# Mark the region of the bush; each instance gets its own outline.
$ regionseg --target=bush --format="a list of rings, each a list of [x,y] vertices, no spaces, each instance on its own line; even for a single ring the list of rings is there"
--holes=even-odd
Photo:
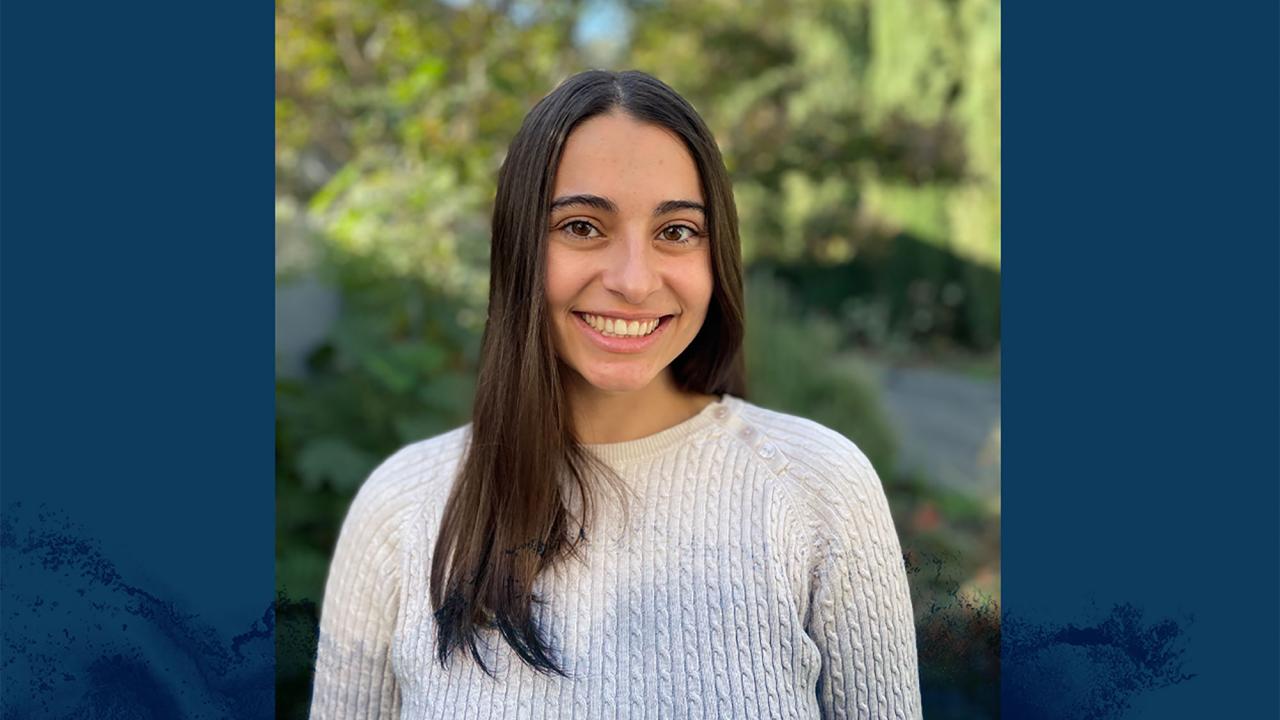
[[[872,382],[853,365],[838,360],[839,329],[821,316],[803,314],[783,285],[766,272],[755,272],[747,280],[747,334],[746,357],[750,401],[765,407],[806,417],[836,430],[855,442],[883,477],[891,476],[895,449],[892,431],[882,411]]]

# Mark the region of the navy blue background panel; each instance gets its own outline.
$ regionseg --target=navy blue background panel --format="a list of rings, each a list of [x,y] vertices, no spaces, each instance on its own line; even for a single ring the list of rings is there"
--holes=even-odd
[[[1202,718],[1226,711],[1240,717],[1278,717],[1277,535],[1278,343],[1278,123],[1276,7],[1259,5],[1247,12],[1150,4],[1064,14],[1045,7],[1014,6],[1003,18],[1003,350],[1004,410],[1002,711],[1010,717]]]
[[[39,3],[6,5],[0,30],[0,136],[2,371],[3,633],[3,717],[269,717],[273,712],[274,487],[273,482],[273,24],[270,6],[82,5],[76,9]]]

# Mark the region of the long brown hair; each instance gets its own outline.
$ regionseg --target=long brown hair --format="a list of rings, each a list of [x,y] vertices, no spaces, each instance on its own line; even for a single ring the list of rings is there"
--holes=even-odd
[[[714,291],[704,324],[688,348],[670,365],[678,388],[691,392],[745,396],[742,355],[744,316],[741,261],[736,209],[728,174],[712,134],[691,105],[661,81],[637,70],[617,73],[594,70],[572,76],[534,106],[514,138],[499,174],[492,223],[489,310],[484,333],[469,445],[445,509],[431,564],[430,593],[438,629],[438,656],[443,667],[454,649],[466,644],[477,663],[491,676],[475,644],[479,630],[496,627],[522,660],[540,672],[564,675],[532,619],[533,583],[540,572],[567,556],[575,556],[586,531],[585,523],[573,537],[561,477],[575,483],[585,519],[591,516],[593,486],[601,477],[620,487],[619,478],[577,441],[563,388],[545,301],[547,223],[555,174],[567,136],[583,120],[616,110],[670,130],[683,140],[697,168],[706,202]]]

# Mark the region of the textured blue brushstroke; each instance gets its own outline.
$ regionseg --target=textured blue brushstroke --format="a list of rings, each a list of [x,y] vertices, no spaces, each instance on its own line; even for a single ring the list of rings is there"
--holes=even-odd
[[[230,634],[219,631],[160,594],[127,581],[114,562],[62,514],[43,506],[33,515],[18,502],[6,506],[0,526],[0,547],[3,551],[4,629],[3,656],[4,718],[253,718],[270,718],[274,711],[274,608],[270,606],[250,626]]]
[[[1139,695],[1190,680],[1197,675],[1184,672],[1182,659],[1191,618],[1181,621],[1166,618],[1147,622],[1141,609],[1128,603],[1114,605],[1107,616],[1092,622],[1058,624],[1033,622],[1007,613],[1003,620],[1002,675],[1002,712],[1013,718],[1064,718],[1096,720],[1123,718]]]

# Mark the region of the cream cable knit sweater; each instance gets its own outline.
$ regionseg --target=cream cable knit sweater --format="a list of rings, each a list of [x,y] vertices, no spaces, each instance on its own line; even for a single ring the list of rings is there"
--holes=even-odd
[[[436,632],[427,589],[431,554],[447,493],[465,449],[468,426],[403,448],[374,471],[356,495],[341,531],[325,588],[311,719],[339,718],[919,718],[921,711],[913,615],[900,545],[878,476],[861,451],[848,439],[814,422],[761,408],[729,395],[691,419],[645,439],[590,447],[634,489],[628,527],[609,493],[601,493],[595,532],[587,527],[586,566],[570,558],[535,582],[535,593],[548,601],[532,608],[539,627],[570,679],[535,673],[495,634],[482,636],[481,653],[499,681],[487,677],[465,650],[451,656],[446,670],[436,661]]]

